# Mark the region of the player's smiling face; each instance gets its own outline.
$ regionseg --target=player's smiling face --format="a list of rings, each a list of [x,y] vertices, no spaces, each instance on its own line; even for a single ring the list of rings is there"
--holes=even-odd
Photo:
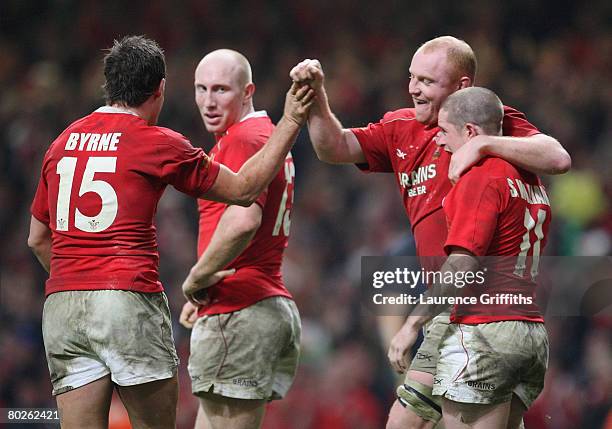
[[[437,49],[424,51],[420,48],[413,57],[410,67],[410,78],[409,91],[413,99],[417,121],[427,125],[436,125],[440,108],[444,100],[451,94],[461,87],[460,81],[456,79],[454,69],[448,63],[446,52],[442,49]]]
[[[254,84],[241,85],[236,65],[226,59],[217,57],[201,62],[198,66],[195,73],[195,96],[196,102],[207,131],[216,134],[222,134],[231,126],[240,121],[244,114],[245,106],[246,86]]]
[[[448,121],[448,112],[444,109],[439,112],[438,121],[438,126],[440,131],[436,139],[436,143],[447,151],[453,153],[459,149],[467,140],[467,134],[460,130],[453,124]]]

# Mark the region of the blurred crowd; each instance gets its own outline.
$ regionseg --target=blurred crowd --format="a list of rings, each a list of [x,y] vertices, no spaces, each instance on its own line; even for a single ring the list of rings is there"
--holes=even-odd
[[[604,0],[588,2],[516,0],[512,2],[414,2],[337,0],[254,1],[186,0],[182,2],[66,0],[38,1],[3,0],[0,4],[0,256],[0,407],[54,407],[40,328],[45,274],[26,246],[30,218],[29,207],[39,176],[41,161],[48,145],[69,123],[102,105],[102,50],[125,34],[144,34],[158,41],[166,52],[168,68],[166,102],[159,124],[178,130],[206,150],[214,143],[203,127],[194,102],[193,72],[201,56],[213,49],[226,46],[243,52],[251,61],[256,87],[255,108],[267,110],[274,122],[280,118],[290,68],[305,58],[319,58],[323,66],[332,108],[345,126],[360,126],[379,119],[387,111],[410,105],[408,94],[408,65],[419,44],[437,35],[452,34],[472,44],[480,64],[476,84],[494,89],[505,103],[521,110],[543,131],[556,137],[572,155],[573,167],[568,175],[544,178],[552,195],[554,217],[547,255],[612,255],[612,5]],[[284,263],[284,278],[299,307],[303,321],[302,358],[297,380],[286,400],[269,404],[264,428],[363,429],[383,427],[397,382],[386,359],[386,347],[378,332],[376,318],[359,304],[360,256],[411,252],[410,231],[392,175],[364,175],[352,166],[329,166],[317,161],[304,130],[293,150],[297,179],[290,243]],[[608,317],[553,317],[547,321],[551,345],[550,363],[545,390],[525,420],[527,429],[612,428],[612,325],[608,302]],[[196,409],[186,369],[190,333],[176,323],[183,299],[179,286],[195,258],[197,226],[195,202],[173,190],[160,201],[157,219],[162,276],[175,321],[174,335],[182,361],[178,428],[190,428]],[[121,404],[113,401],[112,427],[127,427]]]

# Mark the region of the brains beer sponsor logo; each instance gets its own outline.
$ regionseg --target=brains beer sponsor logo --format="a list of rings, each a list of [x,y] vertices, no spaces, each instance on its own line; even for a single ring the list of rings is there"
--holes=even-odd
[[[422,183],[435,177],[436,175],[436,164],[432,163],[418,168],[408,173],[402,172],[398,172],[398,181],[401,187],[408,190],[408,196],[412,197],[426,193],[426,186],[424,185],[418,186]]]
[[[407,173],[402,172],[398,173],[399,181],[401,186],[405,188],[415,186],[427,180],[434,178],[436,175],[436,164],[428,164],[430,165],[421,166],[417,169]]]
[[[248,387],[257,387],[259,383],[255,380],[243,378],[237,378],[232,380],[233,384]]]
[[[492,391],[496,389],[496,385],[492,383],[481,382],[473,381],[467,381],[466,384],[470,387],[479,390],[485,390]]]

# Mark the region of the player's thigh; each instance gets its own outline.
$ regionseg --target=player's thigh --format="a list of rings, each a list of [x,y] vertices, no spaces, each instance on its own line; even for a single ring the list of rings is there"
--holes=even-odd
[[[175,427],[176,413],[176,409],[178,397],[178,384],[177,375],[173,377],[141,384],[128,386],[117,386],[117,390],[121,399],[127,410],[130,420],[133,429],[157,428],[162,429]]]
[[[507,425],[507,429],[524,429],[523,420],[523,416],[527,409],[525,405],[521,399],[517,396],[513,395],[511,403],[509,415]]]
[[[206,422],[214,429],[249,429],[260,428],[265,411],[266,400],[239,399],[222,396],[211,393],[203,393],[199,395],[200,406],[206,416]]]
[[[203,406],[199,400],[198,402],[198,409],[194,426],[194,429],[213,429],[212,423],[210,421],[204,410]]]
[[[273,297],[258,302],[246,308],[232,313],[207,316],[198,319],[192,331],[189,367],[193,393],[197,395],[208,393],[239,399],[264,400],[275,399],[278,394],[283,394],[289,386],[295,374],[299,352],[299,340],[300,334],[299,317],[293,301],[282,297]]]
[[[112,395],[113,385],[108,375],[78,388],[57,395],[56,398],[62,428],[68,429],[85,427],[95,429],[99,428],[102,429],[108,427],[108,422],[110,406]]]
[[[442,408],[444,417],[443,420],[445,429],[505,429],[507,424],[510,410],[510,401],[502,403],[492,404],[479,404],[456,402],[443,397],[442,404]]]
[[[132,386],[172,378],[176,373],[178,365],[178,358],[175,348],[167,299],[164,293],[143,293],[124,291],[104,290],[106,291],[96,291],[89,310],[90,322],[86,329],[92,348],[110,370],[113,382],[120,386]]]

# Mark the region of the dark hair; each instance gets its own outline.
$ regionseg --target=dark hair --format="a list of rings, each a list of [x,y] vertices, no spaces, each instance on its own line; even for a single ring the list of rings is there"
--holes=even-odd
[[[468,123],[472,123],[481,127],[486,134],[491,135],[498,135],[501,131],[504,112],[502,103],[495,93],[485,88],[479,87],[468,87],[455,92],[449,96],[443,103],[441,109],[446,111],[448,115],[448,121],[460,129]]]
[[[104,57],[104,67],[105,83],[103,87],[107,104],[124,103],[131,107],[137,107],[144,103],[157,89],[166,72],[165,59],[163,51],[155,41],[148,39],[143,36],[127,36],[119,41],[115,40],[113,46]]]

